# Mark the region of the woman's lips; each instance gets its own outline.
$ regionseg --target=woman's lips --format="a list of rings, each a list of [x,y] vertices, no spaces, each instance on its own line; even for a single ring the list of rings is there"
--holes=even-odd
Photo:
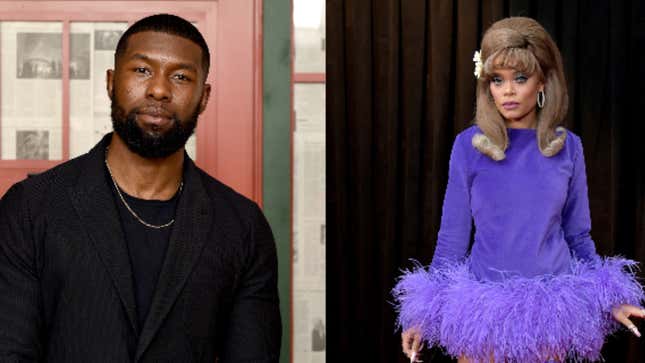
[[[506,110],[513,110],[519,107],[519,103],[517,102],[506,102],[502,104],[502,107]]]

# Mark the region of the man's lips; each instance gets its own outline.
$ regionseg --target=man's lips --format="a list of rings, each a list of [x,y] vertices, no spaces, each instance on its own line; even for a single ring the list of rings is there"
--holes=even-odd
[[[502,104],[502,107],[506,110],[511,110],[515,109],[519,107],[519,103],[517,102],[506,102]]]
[[[167,123],[171,121],[172,117],[170,113],[164,110],[156,109],[144,109],[137,112],[137,119],[141,121],[146,124],[149,124],[157,126],[162,126]]]

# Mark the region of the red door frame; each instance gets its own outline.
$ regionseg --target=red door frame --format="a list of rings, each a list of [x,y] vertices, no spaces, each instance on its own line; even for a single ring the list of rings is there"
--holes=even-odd
[[[213,85],[213,91],[207,108],[200,118],[197,129],[197,164],[210,174],[262,205],[262,152],[263,148],[262,91],[262,0],[171,1],[13,1],[0,0],[0,21],[60,21],[63,25],[62,44],[63,64],[69,64],[69,34],[71,22],[121,22],[126,21],[130,24],[140,18],[151,14],[163,12],[174,13],[196,23],[211,48],[213,66],[207,80]],[[63,105],[62,110],[63,160],[0,160],[0,171],[17,181],[27,172],[37,172],[55,166],[69,158],[69,67],[63,67],[62,84]],[[4,193],[6,186],[0,193]]]

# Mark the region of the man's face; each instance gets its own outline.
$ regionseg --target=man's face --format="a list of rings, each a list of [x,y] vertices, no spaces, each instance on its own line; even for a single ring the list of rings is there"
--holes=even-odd
[[[147,31],[134,34],[127,40],[127,47],[123,53],[116,61],[115,70],[107,70],[107,89],[112,102],[112,119],[114,130],[132,151],[146,158],[156,158],[169,156],[183,147],[195,128],[198,115],[205,109],[210,91],[210,85],[205,84],[205,73],[202,66],[202,50],[198,45],[185,38],[161,32]]]

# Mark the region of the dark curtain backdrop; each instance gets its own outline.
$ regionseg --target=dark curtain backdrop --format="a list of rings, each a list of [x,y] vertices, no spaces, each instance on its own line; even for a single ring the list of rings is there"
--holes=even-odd
[[[455,135],[473,122],[475,83],[472,58],[484,31],[493,21],[513,14],[534,17],[553,35],[563,55],[571,104],[565,126],[582,136],[585,151],[594,237],[599,253],[607,255],[619,254],[645,262],[645,154],[644,150],[645,60],[642,49],[645,45],[645,6],[642,0],[622,1],[523,1],[327,0],[327,213],[328,227],[327,266],[328,362],[404,362],[389,293],[401,268],[411,267],[410,257],[429,264],[435,247],[447,174],[449,151]],[[602,354],[608,362],[645,362],[645,344],[624,331],[609,339]],[[425,353],[425,362],[447,361],[437,350]]]

